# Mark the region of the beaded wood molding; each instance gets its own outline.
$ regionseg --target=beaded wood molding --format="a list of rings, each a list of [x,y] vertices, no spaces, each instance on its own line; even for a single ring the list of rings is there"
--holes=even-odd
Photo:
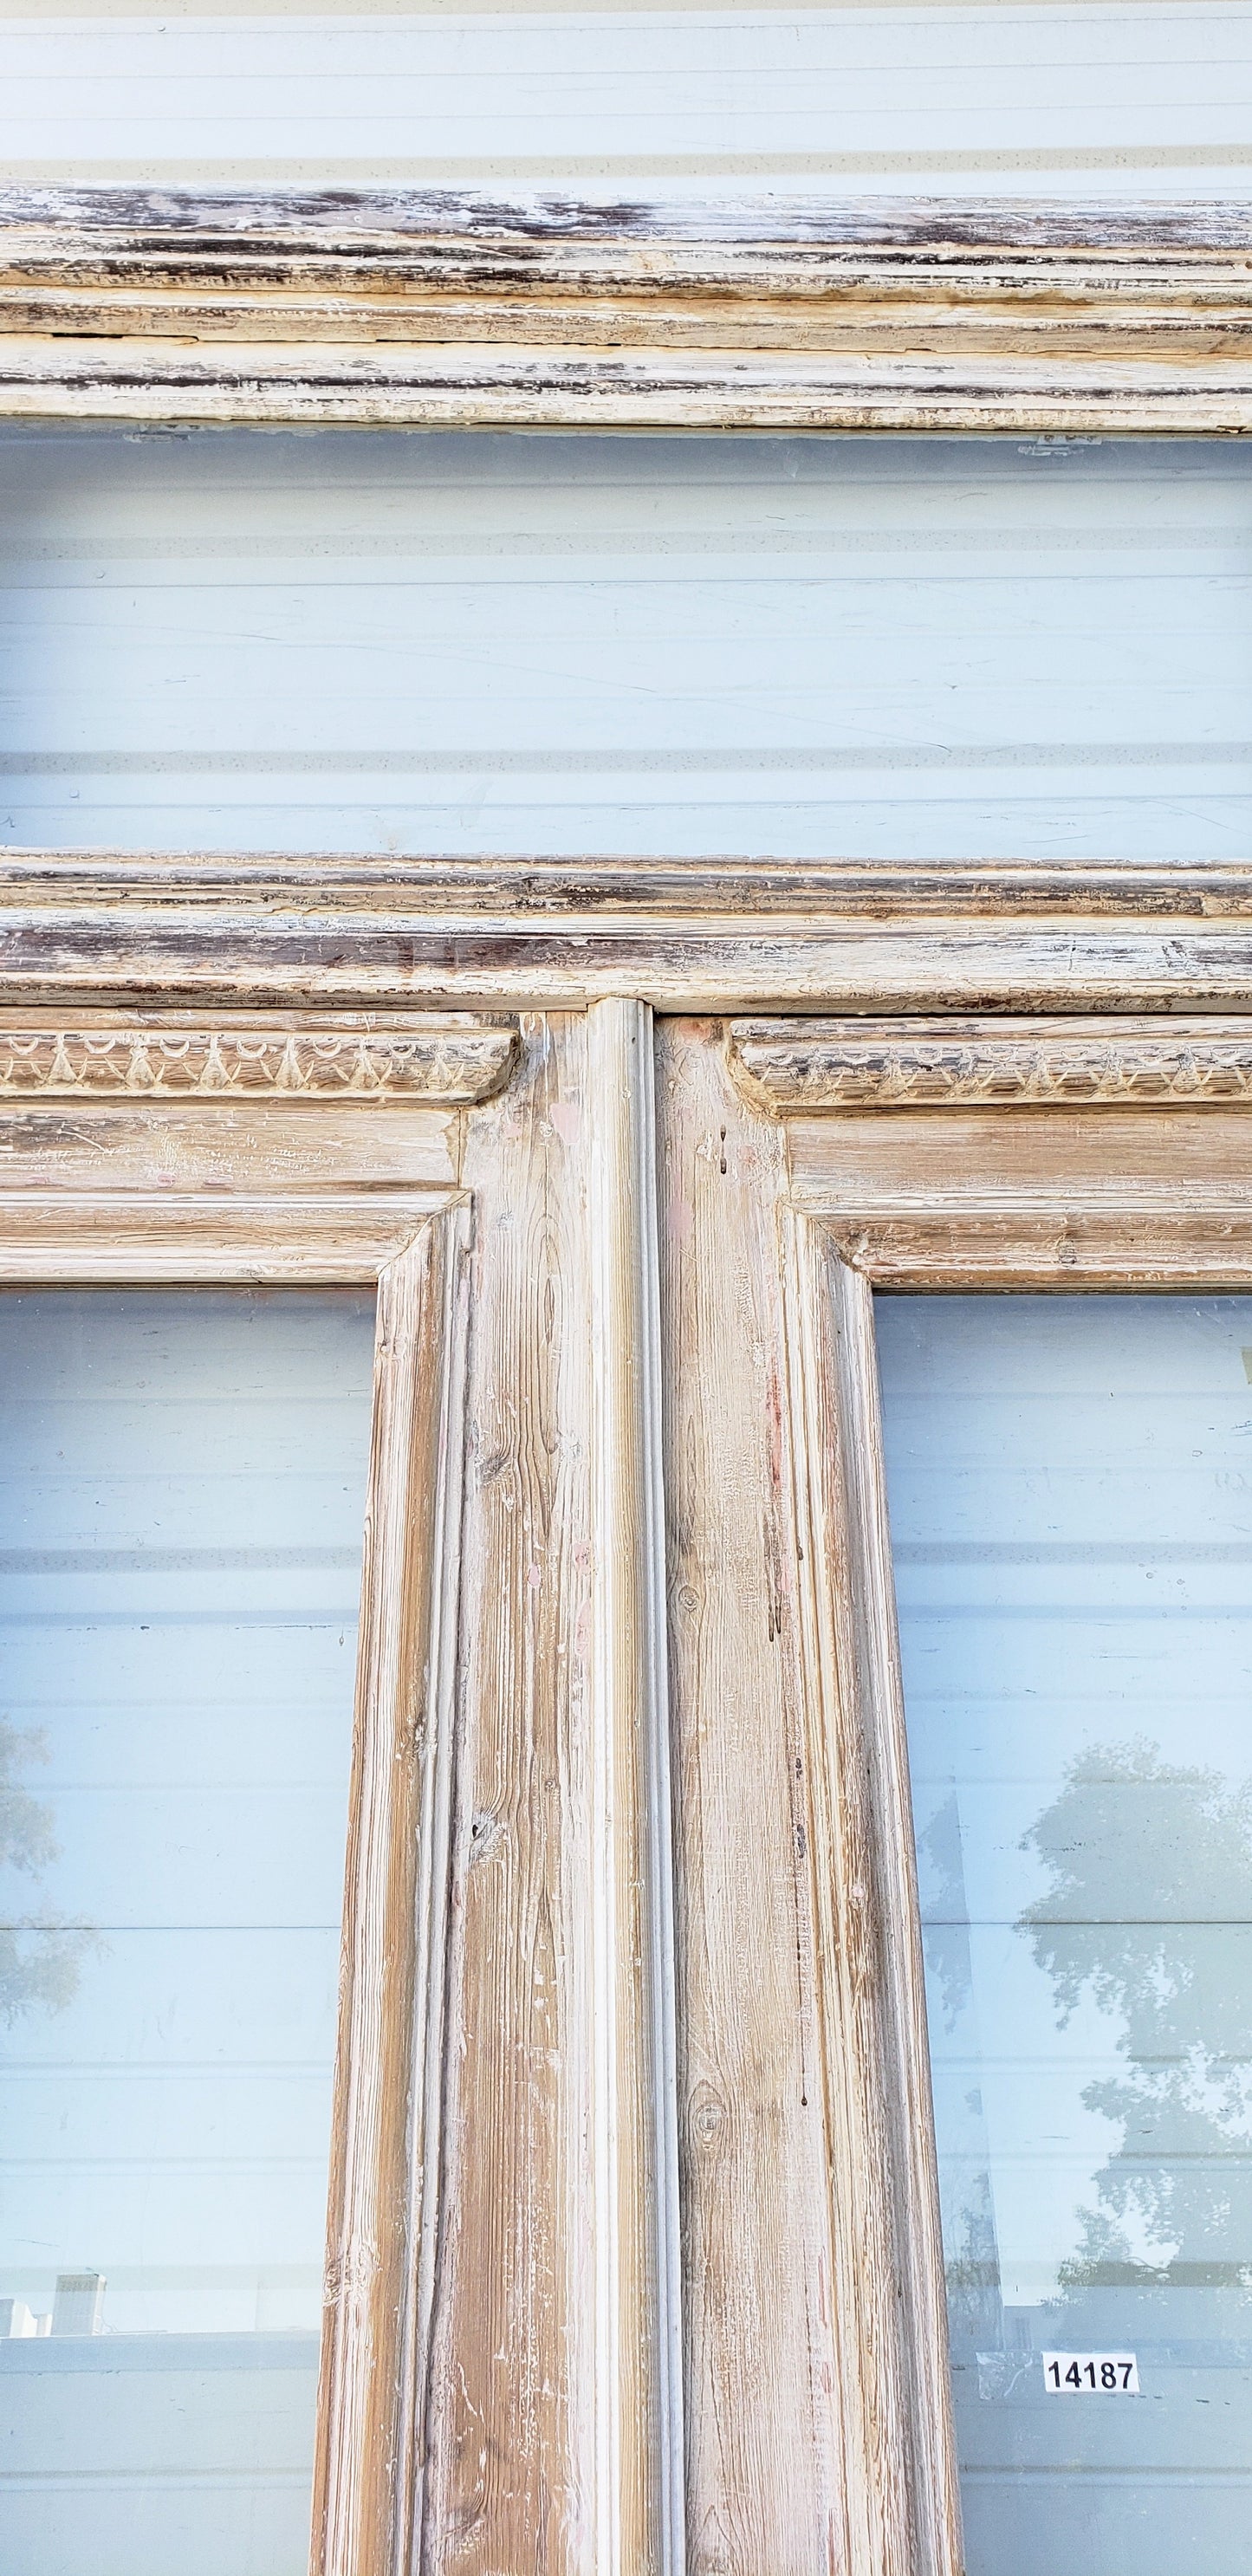
[[[730,1061],[743,1092],[775,1115],[841,1110],[1004,1107],[1029,1108],[1208,1106],[1252,1105],[1252,1020],[1248,1018],[1035,1020],[745,1021],[733,1024],[729,1036]]]
[[[0,1099],[64,1098],[204,1099],[271,1096],[285,1100],[419,1101],[455,1107],[482,1101],[501,1086],[513,1063],[517,1035],[506,1027],[460,1027],[432,1022],[426,1029],[367,1033],[346,1030],[85,1028],[0,1028]]]
[[[1123,207],[837,200],[709,206],[680,202],[588,202],[431,191],[224,191],[40,188],[0,192],[0,415],[139,421],[782,429],[1232,432],[1252,430],[1252,210],[1240,204]]]

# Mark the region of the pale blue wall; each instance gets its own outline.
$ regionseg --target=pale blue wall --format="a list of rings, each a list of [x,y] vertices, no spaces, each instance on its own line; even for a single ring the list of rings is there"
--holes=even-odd
[[[404,850],[1248,857],[1252,816],[1252,462],[1232,446],[1022,441],[678,440],[476,436],[204,433],[179,437],[9,433],[0,506],[0,836],[10,845]]]
[[[10,175],[45,178],[207,177],[534,183],[613,191],[657,182],[730,192],[824,185],[917,192],[1230,194],[1252,179],[1252,7],[1239,0],[1045,0],[1032,6],[889,0],[887,6],[471,9],[438,0],[424,13],[383,5],[357,12],[276,5],[127,9],[126,0],[79,0],[76,10],[50,0],[24,17],[0,10],[0,153]]]
[[[9,844],[888,855],[1248,856],[1249,508],[1245,460],[1227,449],[1039,442],[887,443],[454,437],[12,435],[0,441],[0,839]],[[0,1],[0,150],[15,181],[420,183],[785,201],[788,194],[1215,197],[1252,190],[1251,0],[890,1],[879,7],[428,9],[171,4],[132,16],[122,0],[14,14]]]

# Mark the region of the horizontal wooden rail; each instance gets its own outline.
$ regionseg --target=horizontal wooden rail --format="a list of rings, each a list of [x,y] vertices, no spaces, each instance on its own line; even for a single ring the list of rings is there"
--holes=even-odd
[[[827,862],[586,861],[200,857],[10,851],[0,862],[0,1002],[11,1029],[28,1037],[39,1019],[84,1037],[127,1010],[191,1032],[255,1026],[370,1032],[375,1011],[409,1015],[393,1034],[409,1038],[422,1011],[504,1013],[582,1006],[608,996],[639,998],[660,1012],[854,1014],[865,1021],[931,1012],[1227,1014],[1252,1010],[1252,878],[1244,868],[1013,865],[921,870]],[[486,1085],[506,1071],[510,1039],[497,1025],[475,1035],[465,1080]],[[449,1073],[461,1038],[450,1021],[424,1026]],[[329,1082],[359,1061],[349,1047]]]
[[[1238,204],[1139,208],[828,200],[738,206],[488,197],[444,192],[41,190],[0,192],[0,415],[129,420],[624,427],[1239,433],[1252,427],[1252,211]]]

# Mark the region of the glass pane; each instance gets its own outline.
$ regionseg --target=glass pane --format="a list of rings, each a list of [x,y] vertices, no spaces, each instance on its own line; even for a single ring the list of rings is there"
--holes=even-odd
[[[371,1404],[373,1301],[352,1293],[4,1293],[0,1297],[0,2369],[2,2565],[32,2576],[299,2576],[306,2570],[357,1615]]]
[[[879,1300],[878,1324],[923,1914],[955,2397],[970,2575],[1240,2576],[1252,2566],[1252,1299],[1024,1297]]]

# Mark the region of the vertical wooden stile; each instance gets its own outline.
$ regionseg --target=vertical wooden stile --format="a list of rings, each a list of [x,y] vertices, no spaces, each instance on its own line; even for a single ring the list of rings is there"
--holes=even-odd
[[[830,2289],[830,2187],[814,2024],[807,1762],[795,1611],[777,1207],[785,1182],[784,1138],[734,1091],[717,1024],[669,1019],[658,1024],[665,1408],[676,1866],[689,2576],[848,2576],[847,2513]]]
[[[680,2576],[685,2563],[675,2049],[673,1900],[666,1640],[652,1014],[644,1004],[615,998],[592,1007],[588,1035],[588,1220],[591,1252],[593,1508],[593,1849],[592,1872],[596,2447],[596,2576]]]
[[[466,1206],[457,1204],[431,1222],[379,1278],[373,1428],[363,1577],[351,1818],[347,1869],[326,2294],[311,2564],[317,2576],[386,2576],[408,2566],[433,2268],[443,2060],[449,1817],[463,1437]]]
[[[800,1627],[809,1717],[815,1941],[831,2176],[836,2326],[852,2566],[858,2576],[961,2576],[962,2542],[947,2363],[946,2317],[913,1834],[870,1281],[840,1258],[821,1223],[786,1214],[788,1338],[801,1574]]]
[[[423,2431],[422,2517],[411,2555],[422,2575],[495,2576],[517,2569],[595,2576],[596,2505],[591,1897],[591,1362],[586,1189],[587,1039],[585,1015],[524,1019],[518,1068],[508,1089],[467,1120],[462,1175],[474,1205],[455,1774],[452,1821],[440,2208]]]

